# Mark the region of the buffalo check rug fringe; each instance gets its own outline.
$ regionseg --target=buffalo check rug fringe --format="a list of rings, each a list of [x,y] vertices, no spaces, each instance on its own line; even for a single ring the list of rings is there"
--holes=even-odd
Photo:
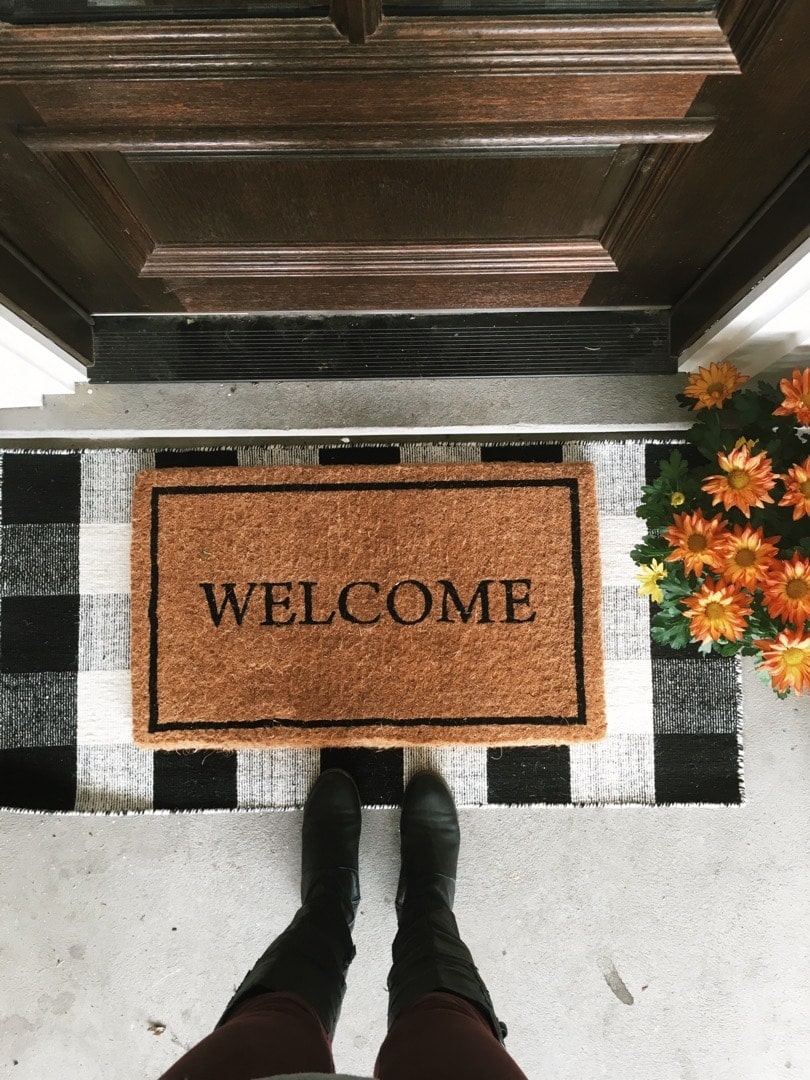
[[[627,441],[513,444],[441,443],[329,446],[283,444],[194,450],[115,449],[0,451],[0,808],[20,811],[102,813],[300,808],[319,770],[339,765],[355,776],[365,806],[397,806],[411,772],[427,767],[440,770],[460,805],[623,805],[742,804],[741,670],[737,659],[661,647],[650,639],[650,603],[638,596],[630,550],[644,534],[644,523],[635,514],[643,484],[654,478],[672,443]],[[179,467],[472,462],[592,462],[596,469],[603,584],[602,607],[608,735],[603,741],[568,746],[200,751],[146,751],[133,744],[129,646],[131,505],[134,476],[143,469]]]

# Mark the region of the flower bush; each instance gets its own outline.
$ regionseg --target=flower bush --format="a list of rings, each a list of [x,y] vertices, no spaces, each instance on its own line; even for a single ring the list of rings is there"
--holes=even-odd
[[[686,438],[689,445],[661,461],[658,479],[645,487],[637,514],[646,521],[648,533],[631,554],[638,567],[639,592],[653,603],[652,636],[658,642],[676,649],[696,644],[702,652],[754,655],[762,674],[781,698],[810,689],[810,369],[796,370],[777,387],[761,381],[755,390],[733,365],[724,361],[694,373],[678,402],[698,415]]]

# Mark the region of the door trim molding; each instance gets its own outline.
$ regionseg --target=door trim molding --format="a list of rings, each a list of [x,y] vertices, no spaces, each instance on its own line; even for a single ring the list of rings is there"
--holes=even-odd
[[[466,75],[655,74],[688,75],[731,74],[740,71],[733,52],[714,14],[502,17],[441,16],[385,18],[364,45],[351,45],[328,17],[320,18],[103,23],[31,26],[0,24],[0,44],[3,59],[0,82],[102,77],[141,81],[164,77],[229,79],[292,74],[409,75],[431,74]]]

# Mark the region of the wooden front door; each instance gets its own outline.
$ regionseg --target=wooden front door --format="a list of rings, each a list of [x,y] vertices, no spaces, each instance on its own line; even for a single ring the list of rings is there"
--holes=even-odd
[[[676,353],[729,298],[731,272],[711,274],[763,214],[778,212],[784,249],[807,227],[808,65],[810,9],[804,0],[541,0],[512,3],[334,0],[330,8],[293,0],[263,3],[130,0],[90,5],[84,0],[1,0],[0,10],[0,131],[2,158],[0,293],[87,356],[88,313],[512,310],[578,307],[668,309]],[[776,226],[774,217],[751,261],[767,262]]]

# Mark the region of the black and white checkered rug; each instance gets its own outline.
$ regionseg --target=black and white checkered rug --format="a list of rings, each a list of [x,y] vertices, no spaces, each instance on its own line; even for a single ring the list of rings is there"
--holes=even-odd
[[[410,773],[422,766],[438,767],[461,805],[582,804],[738,804],[743,802],[740,669],[736,659],[699,655],[696,649],[674,653],[650,641],[648,601],[639,599],[629,552],[645,531],[635,513],[642,488],[667,446],[640,442],[570,442],[510,445],[416,443],[340,446],[261,445],[232,449],[186,450],[103,449],[78,451],[0,451],[0,809],[69,812],[290,808],[301,806],[319,769],[339,765],[354,774],[366,806],[397,806]],[[591,461],[596,465],[601,535],[608,737],[602,742],[560,747],[361,750],[142,751],[132,743],[129,661],[129,577],[130,509],[133,478],[140,469],[183,466],[481,461]]]

